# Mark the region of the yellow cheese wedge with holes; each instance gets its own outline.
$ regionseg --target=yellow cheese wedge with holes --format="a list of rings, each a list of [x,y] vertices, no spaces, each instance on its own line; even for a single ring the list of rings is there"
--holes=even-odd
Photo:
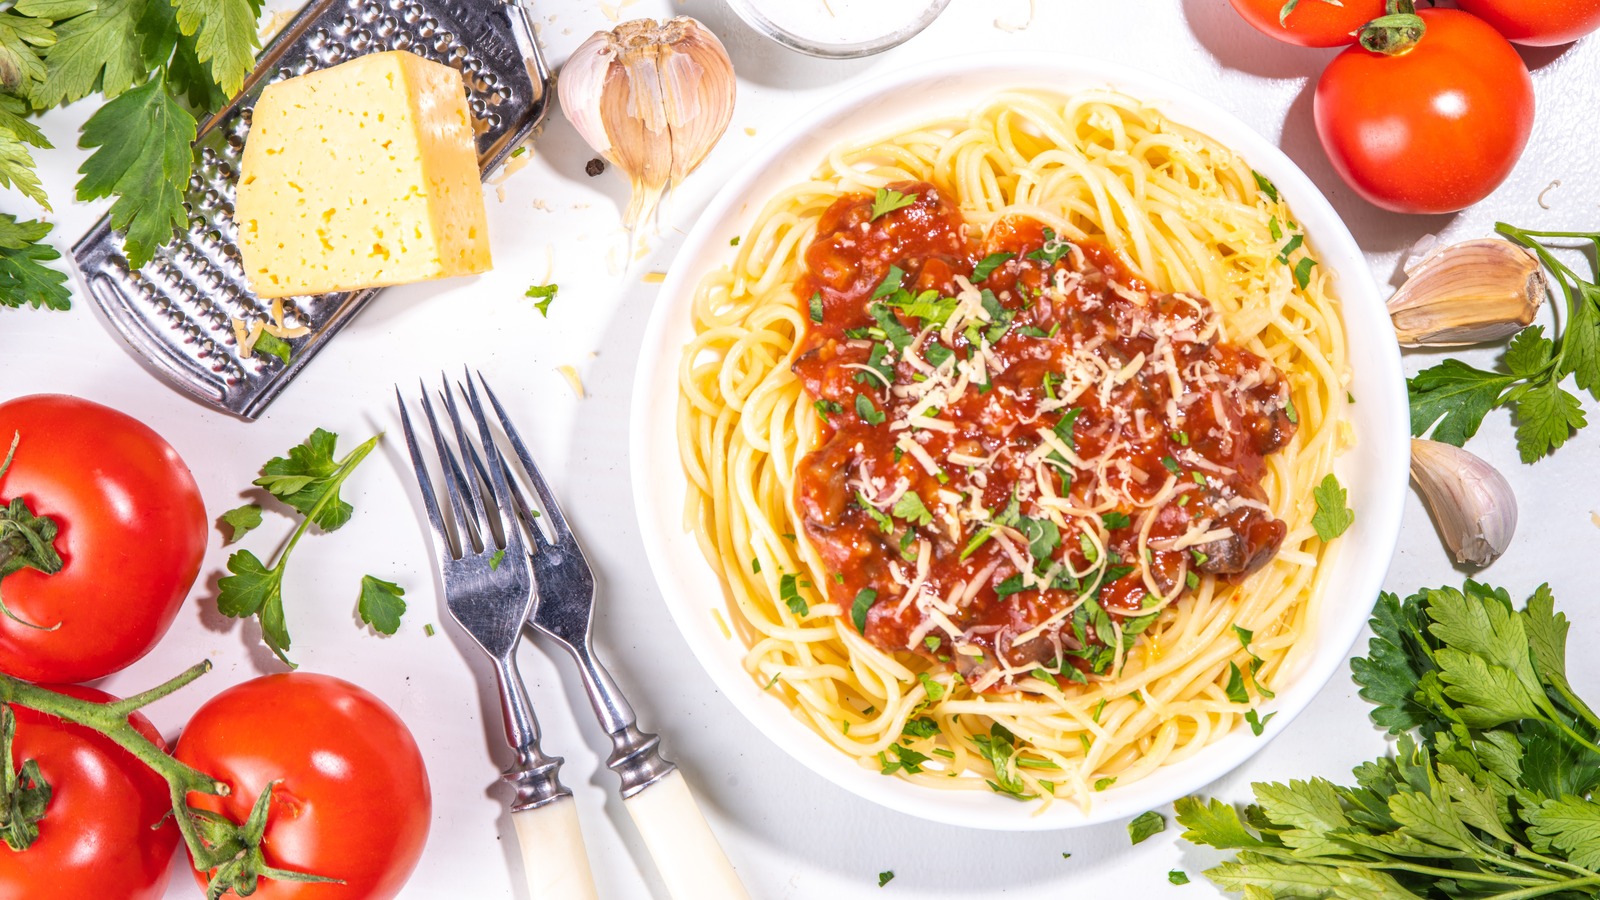
[[[459,71],[401,50],[364,56],[340,65],[268,85],[255,105],[243,155],[234,211],[243,265],[254,292],[265,298],[354,290],[483,272],[491,267],[485,212],[474,134]]]

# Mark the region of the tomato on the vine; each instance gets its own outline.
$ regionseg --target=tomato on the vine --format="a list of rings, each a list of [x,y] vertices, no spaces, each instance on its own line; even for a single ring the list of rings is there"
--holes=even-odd
[[[190,794],[189,804],[245,822],[258,795],[273,785],[261,848],[266,863],[275,868],[342,880],[343,884],[297,882],[263,877],[254,896],[259,900],[386,900],[398,894],[421,856],[431,817],[431,795],[422,757],[407,727],[386,704],[360,687],[330,676],[296,672],[261,677],[223,691],[196,711],[177,743],[174,757],[231,786],[228,798]]]
[[[168,629],[199,572],[207,537],[207,519],[199,490],[188,468],[169,444],[150,428],[117,410],[66,395],[35,395],[0,403],[0,463],[15,440],[15,454],[0,480],[0,671],[28,681],[72,683],[98,678],[122,669],[147,653]]]
[[[1281,41],[1301,46],[1327,48],[1353,44],[1360,29],[1369,22],[1383,15],[1385,11],[1385,0],[1343,0],[1339,4],[1328,0],[1230,0],[1236,11],[1256,29]]]
[[[1472,14],[1450,9],[1432,9],[1419,12],[1425,31],[1414,44],[1389,55],[1354,46],[1336,57],[1320,78],[1315,95],[1315,119],[1321,142],[1336,170],[1359,194],[1380,207],[1402,213],[1449,213],[1472,205],[1492,193],[1509,175],[1524,150],[1533,126],[1535,101],[1531,76],[1516,50],[1496,31]]]
[[[1480,17],[1511,41],[1532,46],[1555,46],[1569,43],[1600,29],[1600,0],[1456,0],[1460,8]]]
[[[8,900],[57,900],[116,897],[132,900],[156,900],[164,895],[179,834],[171,818],[172,806],[166,781],[133,755],[94,730],[15,705],[16,727],[10,759],[0,759],[14,773],[26,760],[33,760],[51,793],[33,843],[20,851],[0,841],[0,897]],[[97,690],[78,685],[51,689],[88,701],[103,703],[117,699]],[[135,730],[161,747],[160,735],[143,715],[135,711],[129,718]]]

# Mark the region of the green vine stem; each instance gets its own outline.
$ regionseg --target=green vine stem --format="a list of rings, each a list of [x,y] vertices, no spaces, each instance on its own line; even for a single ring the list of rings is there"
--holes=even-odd
[[[1371,21],[1360,30],[1358,37],[1361,46],[1372,52],[1390,56],[1401,55],[1413,49],[1426,33],[1426,26],[1423,20],[1416,12],[1413,0],[1387,0],[1387,14]]]
[[[202,661],[157,687],[122,700],[98,703],[64,695],[0,672],[0,705],[16,704],[98,732],[134,756],[167,783],[175,821],[197,871],[214,872],[207,897],[219,897],[231,890],[244,897],[254,892],[257,880],[262,876],[295,881],[332,881],[322,877],[269,868],[262,859],[260,849],[272,785],[258,797],[249,820],[242,826],[216,814],[189,806],[187,798],[192,793],[221,797],[230,796],[230,786],[174,758],[136,730],[128,719],[134,712],[182,688],[212,670],[211,661]],[[11,772],[9,747],[1,763]]]

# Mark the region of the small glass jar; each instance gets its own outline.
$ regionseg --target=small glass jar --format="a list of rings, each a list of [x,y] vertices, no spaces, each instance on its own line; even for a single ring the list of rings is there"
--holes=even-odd
[[[787,47],[816,57],[842,59],[863,57],[889,49],[915,36],[943,12],[951,0],[727,0],[730,7],[748,24],[760,33]]]

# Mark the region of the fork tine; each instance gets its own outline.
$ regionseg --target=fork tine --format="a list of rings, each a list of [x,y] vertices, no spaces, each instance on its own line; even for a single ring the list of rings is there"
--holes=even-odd
[[[505,471],[505,466],[469,371],[465,386],[458,383],[457,387],[464,395],[470,412],[477,425],[488,467],[489,478],[483,480],[489,487],[503,527],[503,543],[507,549],[519,546],[516,518],[511,499],[511,491]],[[472,453],[475,463],[476,454]]]
[[[554,494],[547,485],[520,436],[497,397],[479,371],[478,379],[498,417],[515,453],[516,457],[538,496],[548,518],[557,543],[574,538]]]
[[[431,403],[428,398],[426,387],[422,385],[421,404],[429,424],[433,440],[439,455],[441,467],[446,474],[445,489],[457,527],[458,557],[475,551],[474,543],[476,538],[473,522],[468,516],[462,497],[461,479],[459,479],[459,467],[443,436]]]
[[[480,540],[479,546],[483,549],[487,549],[496,544],[496,539],[492,516],[486,504],[479,481],[468,473],[463,472],[472,503],[472,511],[476,518]],[[463,448],[471,447],[471,443],[459,412],[454,393],[451,389],[447,378],[442,375],[443,385],[442,392],[446,413],[450,420],[457,439],[457,446]]]
[[[431,535],[434,541],[436,553],[441,560],[458,556],[445,527],[433,485],[419,447],[403,396],[396,384],[395,389],[404,435],[431,528]]]
[[[529,504],[507,460],[502,454],[500,461],[500,467],[509,488],[516,518],[522,522],[536,551],[545,549],[551,546],[540,527],[536,523],[538,514]],[[487,482],[489,477],[482,460],[475,450],[469,448],[469,461],[478,476]]]

